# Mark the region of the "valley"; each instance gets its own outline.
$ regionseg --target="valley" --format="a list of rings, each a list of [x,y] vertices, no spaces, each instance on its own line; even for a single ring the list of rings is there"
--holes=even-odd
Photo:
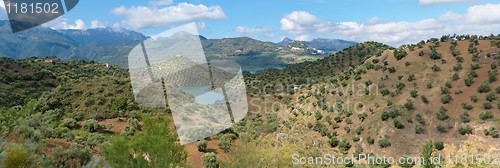
[[[500,64],[500,36],[488,36],[454,35],[431,39],[415,44],[395,48],[381,43],[369,42],[360,43],[323,58],[286,65],[281,69],[276,68],[244,73],[247,89],[249,108],[248,116],[231,128],[204,140],[181,146],[175,133],[172,115],[168,108],[143,107],[134,102],[128,70],[114,65],[108,66],[104,63],[78,60],[68,61],[52,61],[48,58],[28,58],[16,60],[5,58],[0,59],[1,124],[3,143],[11,145],[6,151],[33,158],[28,164],[70,166],[94,164],[103,166],[107,164],[115,166],[132,164],[138,166],[167,163],[195,167],[205,166],[203,159],[207,154],[216,160],[210,163],[225,167],[291,167],[293,156],[304,156],[319,157],[326,153],[338,156],[364,155],[395,157],[422,157],[429,159],[438,155],[449,156],[464,154],[494,154],[499,152],[497,148],[500,110],[500,87],[497,69]],[[461,166],[456,163],[443,161],[439,165],[449,167]],[[366,160],[353,158],[355,164],[367,164]],[[147,145],[151,139],[163,143],[153,146]],[[165,160],[149,161],[145,158],[170,158]],[[147,153],[146,157],[135,157],[136,153]],[[389,164],[379,164],[378,167],[389,167]],[[242,45],[248,45],[250,39],[246,39]],[[160,147],[169,149],[168,153],[163,152]],[[338,167],[353,166],[352,164],[338,165]],[[187,88],[194,91],[198,88]]]

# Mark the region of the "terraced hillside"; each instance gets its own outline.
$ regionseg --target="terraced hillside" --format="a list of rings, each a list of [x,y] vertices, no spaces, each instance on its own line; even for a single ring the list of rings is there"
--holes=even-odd
[[[249,128],[238,135],[262,133],[256,140],[275,143],[278,137],[280,144],[277,148],[288,155],[279,158],[290,158],[294,149],[287,145],[298,146],[298,151],[320,156],[325,151],[341,154],[369,154],[398,157],[405,156],[421,156],[425,143],[434,146],[433,154],[458,154],[466,152],[472,153],[499,153],[495,147],[498,143],[498,130],[500,126],[500,103],[498,95],[500,91],[499,75],[497,71],[500,61],[499,37],[495,36],[483,37],[479,36],[445,36],[439,39],[435,38],[412,45],[405,45],[399,48],[385,50],[383,45],[375,45],[371,43],[364,43],[347,49],[340,53],[316,62],[293,65],[283,70],[270,70],[261,72],[249,77],[249,89],[253,93],[250,98],[251,108],[255,118],[245,123],[247,127],[255,122],[262,123],[264,128],[272,127],[272,131]],[[345,56],[359,58],[359,67],[354,62],[349,66],[341,67],[346,64],[335,64],[333,60],[344,60]],[[359,52],[359,57],[354,54],[364,45],[378,46],[365,52]],[[307,139],[315,143],[307,144],[296,143]],[[314,138],[297,137],[304,134]],[[271,159],[269,163],[275,163],[276,159]],[[249,150],[247,145],[241,150]],[[308,151],[300,151],[306,147]],[[374,50],[380,47],[384,50]]]

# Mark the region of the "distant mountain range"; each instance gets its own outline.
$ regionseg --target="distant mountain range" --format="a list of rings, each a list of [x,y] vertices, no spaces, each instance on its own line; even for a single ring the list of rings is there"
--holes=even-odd
[[[118,30],[109,28],[82,30],[54,30],[49,28],[37,27],[29,30],[16,33],[12,33],[8,21],[0,21],[0,57],[8,57],[16,59],[31,57],[36,56],[36,57],[57,56],[63,60],[72,60],[76,59],[91,60],[102,62],[108,62],[122,66],[127,64],[126,57],[131,49],[140,42],[148,38],[140,33],[123,29]]]
[[[303,41],[307,46],[320,50],[331,52],[334,51],[340,51],[344,49],[354,45],[358,43],[357,42],[349,41],[338,39],[333,39],[317,38],[319,39],[314,39],[310,41]],[[296,41],[289,38],[284,38],[282,41],[277,43],[277,44],[281,46],[285,46],[290,43]]]
[[[90,60],[101,62],[106,62],[124,67],[128,65],[127,60],[127,56],[131,49],[149,37],[137,32],[123,29],[106,28],[82,30],[56,30],[49,28],[39,27],[13,34],[8,21],[0,21],[0,57],[6,57],[17,59],[32,57],[39,57],[56,56],[66,61],[75,59]],[[265,42],[246,37],[215,39],[210,39],[200,36],[201,41],[207,56],[209,60],[228,59],[234,60],[242,65],[244,69],[251,69],[276,68],[283,67],[288,64],[314,60],[330,55],[330,51],[337,51],[357,43],[342,40],[318,39],[308,42],[299,42],[287,39],[279,43]]]

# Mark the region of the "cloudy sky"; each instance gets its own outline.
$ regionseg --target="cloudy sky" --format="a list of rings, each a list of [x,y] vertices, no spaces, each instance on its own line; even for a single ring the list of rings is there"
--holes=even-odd
[[[210,1],[200,0],[185,1],[167,0],[135,1],[111,0],[81,0],[79,5],[62,17],[44,25],[57,29],[84,29],[104,27],[126,28],[138,31],[148,35],[153,35],[169,28],[191,22],[197,22],[201,34],[209,38],[217,38],[247,36],[261,40],[277,42],[286,37],[298,40],[309,40],[315,38],[337,38],[360,42],[367,41],[377,41],[396,46],[401,44],[417,42],[421,40],[448,34],[470,34],[487,35],[500,33],[500,1],[496,0],[354,0],[277,0],[269,2],[264,0],[242,1],[214,0]],[[0,19],[6,19],[5,8],[0,2]]]

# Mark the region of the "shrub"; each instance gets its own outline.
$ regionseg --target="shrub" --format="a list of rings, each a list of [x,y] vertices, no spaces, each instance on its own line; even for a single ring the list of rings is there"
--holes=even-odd
[[[420,97],[422,98],[421,99],[423,103],[428,104],[429,102],[428,98],[424,95]]]
[[[387,100],[387,106],[392,106],[393,104],[393,102],[389,100]]]
[[[435,64],[434,64],[431,69],[435,72],[437,72],[441,71],[440,67]]]
[[[470,64],[472,70],[476,70],[480,68],[480,65],[478,64]]]
[[[488,111],[481,112],[479,116],[480,119],[482,120],[486,120],[494,118],[494,117],[491,111],[487,110]]]
[[[360,158],[358,157],[362,154],[363,150],[362,146],[359,144],[358,143],[355,147],[355,150],[353,154],[355,158],[356,157],[358,159]],[[353,165],[349,166],[346,167],[352,167]]]
[[[420,50],[422,51],[419,51],[418,55],[420,56],[424,56],[425,55],[424,51]]]
[[[420,134],[423,133],[423,129],[422,126],[417,124],[416,126],[415,124],[415,132],[416,134]]]
[[[385,121],[390,117],[388,112],[384,110],[381,115],[381,117],[382,121]]]
[[[478,97],[474,95],[472,96],[470,96],[471,101],[474,102],[478,102]]]
[[[449,94],[450,92],[449,93],[449,88],[447,87],[441,87],[441,95]]]
[[[452,88],[452,85],[450,81],[447,81],[445,84],[446,87],[448,88]]]
[[[456,81],[461,78],[459,77],[458,73],[454,73],[452,77],[453,82],[454,81]]]
[[[412,82],[416,80],[415,75],[416,74],[410,74],[408,78],[408,82]]]
[[[428,82],[426,85],[427,88],[430,89],[433,87],[432,82]]]
[[[438,141],[434,142],[434,145],[435,149],[440,150],[444,149],[444,143],[441,141]]]
[[[373,145],[375,141],[375,139],[370,136],[367,137],[367,142],[369,145]]]
[[[406,103],[404,105],[407,110],[413,110],[414,108],[413,101],[410,99],[408,99]]]
[[[10,167],[15,168],[27,167],[34,166],[32,163],[31,156],[28,152],[24,147],[25,146],[15,145],[9,145],[6,150],[5,148],[3,159],[2,157],[3,166],[10,168]]]
[[[405,57],[407,54],[407,52],[405,50],[401,49],[397,49],[394,51],[394,55],[395,57],[398,61]]]
[[[394,120],[394,122],[393,122],[395,127],[398,129],[403,129],[404,127],[404,125],[398,120]]]
[[[203,152],[206,151],[207,147],[207,141],[203,139],[203,140],[198,141],[196,145],[197,149],[199,152]]]
[[[227,153],[227,151],[228,153],[231,147],[231,139],[227,138],[220,138],[218,144],[217,144],[219,148],[223,150],[223,151]]]
[[[472,110],[473,108],[474,107],[470,104],[466,103],[462,103],[463,108],[467,110]]]
[[[396,72],[396,68],[394,67],[389,67],[388,69],[390,73],[395,73]]]
[[[441,96],[441,102],[444,104],[448,104],[452,99],[451,95],[450,94],[446,94],[446,95]]]
[[[494,138],[498,138],[499,136],[498,131],[496,127],[490,127],[489,129],[485,129],[484,132],[485,135],[488,136],[492,136]]]
[[[360,135],[364,129],[362,126],[360,126],[356,128],[355,133],[358,135]]]
[[[380,91],[383,97],[384,96],[391,94],[390,93],[390,91],[386,88],[385,88]]]
[[[439,131],[438,132],[442,133],[446,133],[448,131],[446,127],[440,124],[435,128]]]
[[[432,163],[433,155],[433,145],[432,141],[427,141],[429,142],[426,142],[422,149],[421,158],[423,158],[422,165],[423,163],[422,167],[427,168],[432,168],[437,166]]]
[[[317,119],[318,121],[322,119],[323,116],[322,115],[319,111],[316,111],[315,114],[316,121]]]
[[[494,102],[493,101],[497,100],[497,97],[495,93],[490,93],[486,95],[486,100],[490,102]]]
[[[470,87],[473,83],[473,78],[472,77],[468,77],[464,79],[464,82],[467,87]]]
[[[421,124],[424,125],[425,124],[425,120],[421,114],[417,114],[416,117],[417,121]]]
[[[105,126],[101,124],[99,124],[97,120],[91,119],[89,120],[88,120],[84,123],[83,128],[87,131],[92,133],[95,132],[100,132],[104,130],[105,128]]]
[[[463,69],[462,64],[458,63],[457,65],[453,66],[452,70],[453,68],[453,71],[459,71]],[[462,57],[458,57],[456,58],[460,58]]]
[[[431,50],[431,53],[429,55],[431,59],[436,60],[441,59],[441,54],[437,52],[433,47]]]
[[[496,77],[497,75],[497,71],[495,70],[491,71],[488,71],[488,81],[490,82],[494,82],[498,79]]]
[[[145,119],[143,129],[140,134],[135,134],[130,137],[114,136],[109,145],[103,145],[102,151],[108,163],[114,167],[120,167],[124,165],[128,167],[144,167],[147,165],[154,165],[157,167],[184,167],[185,161],[187,157],[187,152],[185,152],[183,146],[177,143],[177,136],[169,128],[169,121],[163,117],[159,117],[154,119]],[[147,161],[142,157],[136,157],[129,151],[137,151],[141,153],[148,153],[149,158],[155,158]]]
[[[400,116],[400,114],[399,110],[395,109],[389,112],[389,116],[394,119],[395,118],[399,116]]]
[[[353,142],[357,142],[361,139],[360,138],[356,136],[352,138],[353,140]]]
[[[346,154],[347,154],[348,151],[351,147],[351,145],[348,140],[345,139],[343,140],[339,143],[339,149],[341,153]]]
[[[440,121],[446,120],[450,117],[446,114],[447,110],[442,106],[441,106],[436,115],[437,117],[437,119],[442,120]]]
[[[207,153],[202,156],[202,161],[203,165],[207,167],[208,168],[219,168],[220,166],[220,164],[215,153],[211,152],[212,153]]]
[[[63,125],[68,128],[71,129],[76,129],[80,128],[80,124],[78,124],[78,123],[75,119],[69,118],[70,119],[66,119],[63,121]]]
[[[471,126],[467,125],[465,126],[459,127],[459,131],[458,129],[459,134],[463,135],[468,134],[472,134],[472,132],[473,128]]]
[[[347,134],[348,133],[350,132],[350,127],[346,126],[344,128],[344,132],[345,130]]]
[[[368,116],[368,114],[366,113],[360,113],[362,114],[358,114],[358,116],[359,120],[364,121]]]
[[[410,93],[413,98],[416,98],[418,95],[418,91],[416,90],[412,90],[414,91],[410,91],[412,92]]]
[[[486,93],[490,91],[489,83],[486,82],[482,84],[478,87],[477,91],[480,93]]]
[[[465,112],[461,114],[460,119],[463,123],[467,123],[470,122],[470,117],[468,113],[466,112]]]
[[[483,109],[488,110],[492,109],[493,107],[492,103],[490,102],[483,102]]]
[[[386,138],[382,138],[384,139],[379,140],[379,144],[380,148],[385,148],[391,146],[391,145],[390,141]]]
[[[334,121],[338,123],[342,122],[342,120],[340,116],[335,116],[334,119]]]
[[[335,147],[338,146],[339,142],[339,140],[337,140],[336,136],[331,136],[333,137],[330,137],[329,141],[328,141],[331,147]]]

